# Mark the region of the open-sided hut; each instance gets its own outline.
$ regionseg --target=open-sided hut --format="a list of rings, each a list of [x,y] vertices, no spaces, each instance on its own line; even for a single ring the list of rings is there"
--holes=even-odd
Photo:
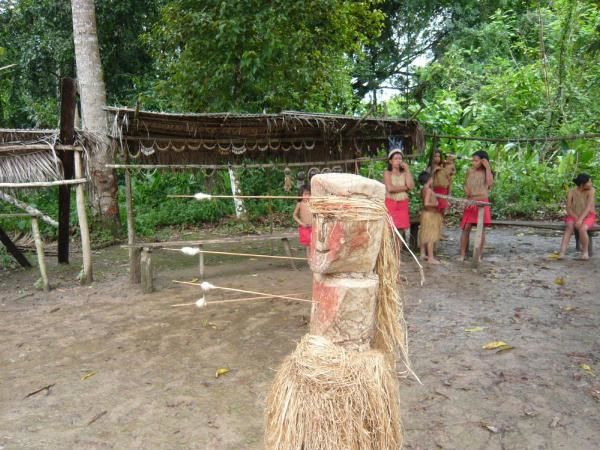
[[[87,180],[84,174],[83,158],[84,148],[80,145],[62,145],[58,143],[59,137],[59,130],[43,130],[39,129],[29,130],[0,129],[0,199],[26,211],[25,213],[11,214],[3,214],[2,217],[27,216],[31,218],[33,232],[44,289],[48,291],[48,281],[45,271],[43,248],[38,225],[38,219],[44,220],[54,226],[59,226],[59,261],[61,250],[60,234],[66,235],[66,249],[68,262],[68,221],[69,216],[68,201],[65,212],[66,220],[60,220],[61,225],[66,225],[63,231],[56,221],[15,198],[12,194],[24,189],[41,189],[53,186],[68,190],[70,185],[77,185],[77,210],[82,241],[83,261],[82,282],[92,282],[91,254],[83,187]],[[0,229],[0,239],[22,265],[27,266],[28,262],[20,253],[5,233]],[[74,167],[74,177],[65,176],[65,161]]]
[[[361,117],[288,111],[277,114],[242,114],[220,113],[183,114],[148,112],[125,108],[107,108],[113,122],[112,135],[114,144],[127,151],[124,158],[131,164],[179,168],[199,166],[251,163],[326,164],[373,156],[379,149],[401,143],[406,153],[419,152],[423,146],[423,131],[417,121],[406,119]]]

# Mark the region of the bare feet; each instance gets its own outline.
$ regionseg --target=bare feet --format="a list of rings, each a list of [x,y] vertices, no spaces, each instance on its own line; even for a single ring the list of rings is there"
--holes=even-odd
[[[436,265],[441,264],[441,262],[433,257],[427,259],[428,264]]]
[[[577,259],[582,260],[589,260],[589,254],[585,253],[583,254]]]
[[[465,261],[465,257],[464,255],[460,255],[457,259],[459,262],[463,262]]]
[[[556,259],[560,260],[564,258],[565,257],[565,253],[563,252],[559,252],[556,258]]]

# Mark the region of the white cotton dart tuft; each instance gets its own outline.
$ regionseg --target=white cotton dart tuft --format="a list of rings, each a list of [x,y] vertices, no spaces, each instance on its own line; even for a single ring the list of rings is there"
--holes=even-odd
[[[208,282],[202,282],[200,285],[201,289],[205,292],[206,292],[210,290],[215,288],[216,287],[212,284]]]
[[[207,303],[204,296],[202,298],[198,299],[195,303],[195,304],[198,308],[202,308],[206,307]]]
[[[182,247],[180,250],[183,254],[191,256],[197,255],[200,253],[200,249],[199,248],[187,247]]]
[[[199,200],[207,200],[212,198],[212,195],[204,193],[198,193],[194,194],[194,199]]]

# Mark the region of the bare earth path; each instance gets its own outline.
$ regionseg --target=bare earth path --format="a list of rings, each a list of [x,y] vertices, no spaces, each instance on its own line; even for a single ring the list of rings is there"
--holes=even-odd
[[[158,292],[145,296],[127,283],[126,251],[114,247],[94,254],[97,281],[90,287],[79,287],[74,280],[79,266],[58,267],[52,260],[49,277],[56,289],[46,295],[30,287],[38,275],[33,271],[0,272],[0,449],[262,449],[262,415],[265,396],[276,367],[306,331],[311,305],[281,300],[210,306],[200,311],[194,307],[171,308],[171,304],[196,301],[196,288],[171,284],[172,279],[189,280],[196,276],[196,260],[173,253],[156,252]],[[545,256],[557,247],[560,237],[497,229],[490,233],[488,256],[478,274],[466,264],[451,261],[456,252],[456,233],[442,245],[445,265],[428,269],[426,286],[418,286],[414,263],[404,263],[406,309],[413,366],[424,385],[405,379],[401,392],[408,449],[594,449],[600,440],[600,272],[596,255],[587,263],[572,260],[552,261]],[[295,293],[309,299],[311,272],[305,267],[293,273],[285,263],[208,257],[207,280],[214,284],[275,293]],[[500,339],[515,348],[498,353],[482,349],[483,344]],[[270,244],[235,249],[268,252]],[[208,301],[234,297],[211,291]],[[215,371],[227,367],[230,372],[216,379]],[[26,397],[49,384],[53,386]]]

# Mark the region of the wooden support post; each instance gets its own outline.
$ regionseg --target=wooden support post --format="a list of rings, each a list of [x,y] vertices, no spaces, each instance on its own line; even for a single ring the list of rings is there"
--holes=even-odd
[[[200,281],[204,281],[205,269],[205,265],[203,247],[204,246],[200,245],[198,247],[200,251],[199,256],[199,275]]]
[[[130,284],[141,284],[141,248],[135,247],[130,249],[129,255],[130,261]]]
[[[73,145],[75,140],[75,130],[76,92],[76,81],[70,78],[66,78],[61,80],[61,105],[60,128],[60,134],[59,138],[62,145]],[[66,185],[61,185],[58,189],[58,262],[69,264],[70,212],[70,186]],[[74,174],[74,151],[57,150],[56,152],[58,157],[61,161],[63,167],[64,179],[72,179]]]
[[[481,254],[481,246],[483,238],[483,228],[484,210],[484,206],[479,205],[478,208],[477,225],[474,243],[473,246],[473,259],[472,263],[474,267],[478,267],[480,262]]]
[[[90,284],[93,280],[93,272],[91,258],[91,246],[85,201],[84,186],[83,184],[78,184],[76,188],[76,201],[78,218],[80,230],[83,262],[83,274],[80,280],[81,284]],[[75,152],[74,157],[75,174],[76,178],[82,178],[83,176],[82,157],[80,152]]]
[[[32,266],[20,250],[16,246],[5,232],[0,228],[0,240],[5,246],[7,250],[17,261],[22,267],[26,268],[30,268]]]
[[[143,293],[150,293],[154,291],[153,284],[153,274],[152,259],[151,257],[152,251],[150,248],[144,247],[141,253],[141,279],[142,289]]]
[[[43,285],[44,292],[49,292],[49,285],[46,268],[43,243],[41,238],[38,221],[37,217],[31,217],[31,225],[35,243],[38,262],[41,277]]]
[[[285,252],[288,257],[293,257],[291,247],[287,238],[282,238],[282,242],[284,249]],[[292,270],[298,270],[293,259],[289,259]]]
[[[125,171],[125,186],[126,202],[127,224],[128,245],[132,246],[135,242],[135,227],[133,205],[132,194],[131,173],[127,168]],[[140,250],[129,246],[128,252],[129,256],[130,283],[137,284],[141,282],[140,273]],[[128,152],[124,152],[127,154],[126,159],[128,158]]]

